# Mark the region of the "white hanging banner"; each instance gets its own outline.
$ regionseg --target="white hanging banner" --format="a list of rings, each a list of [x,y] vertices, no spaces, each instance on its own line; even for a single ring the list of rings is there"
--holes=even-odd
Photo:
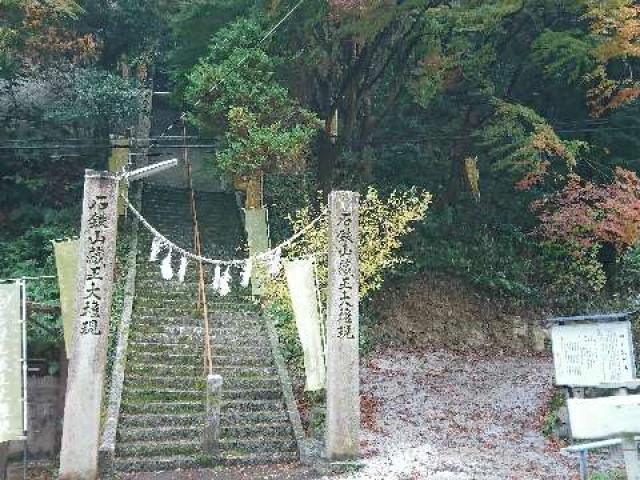
[[[19,439],[23,434],[23,412],[22,389],[23,372],[21,367],[22,353],[21,304],[20,296],[21,288],[19,283],[0,284],[0,443]]]
[[[161,264],[161,271],[162,277],[166,280],[171,280],[173,277],[173,271],[171,261],[172,263],[172,250],[170,247],[165,258]]]
[[[220,279],[218,292],[220,296],[224,296],[228,295],[231,291],[231,279],[232,281],[230,270],[231,266],[227,266],[224,272],[221,276]]]
[[[318,300],[316,289],[314,262],[312,258],[302,258],[284,262],[286,278],[300,340],[303,348],[306,377],[306,391],[313,391],[319,390],[325,387],[326,372],[321,329],[321,319],[318,306]]]
[[[150,254],[149,261],[153,262],[158,260],[157,259],[159,254],[162,246],[162,241],[158,236],[154,237],[152,241]]]
[[[185,276],[186,274],[186,270],[188,261],[186,256],[182,256],[180,262],[180,264],[178,274],[178,279],[180,283],[184,283]]]
[[[250,258],[245,261],[241,275],[241,279],[240,282],[242,287],[246,288],[249,286],[251,278],[252,270],[252,261]]]

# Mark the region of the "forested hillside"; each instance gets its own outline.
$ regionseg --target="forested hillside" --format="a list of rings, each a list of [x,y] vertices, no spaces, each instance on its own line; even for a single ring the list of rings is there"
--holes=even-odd
[[[106,168],[111,135],[125,135],[137,118],[144,88],[168,89],[177,110],[187,112],[186,120],[218,148],[209,160],[230,175],[264,175],[275,237],[284,237],[292,228],[285,218],[337,188],[363,191],[373,185],[382,195],[416,186],[434,195],[426,218],[407,239],[402,252],[411,261],[385,270],[385,279],[433,270],[461,278],[510,301],[568,312],[593,309],[616,303],[630,309],[640,285],[640,136],[640,4],[632,0],[448,0],[195,0],[176,2],[160,0],[1,0],[0,12],[0,277],[54,272],[49,240],[77,232],[83,169]],[[36,295],[53,302],[55,292],[44,289]]]

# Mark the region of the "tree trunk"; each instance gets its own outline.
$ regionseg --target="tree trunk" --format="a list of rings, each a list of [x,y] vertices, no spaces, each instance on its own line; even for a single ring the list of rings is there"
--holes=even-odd
[[[333,187],[334,176],[334,172],[340,153],[340,148],[336,141],[335,143],[327,132],[322,132],[318,141],[318,164],[317,169],[319,190],[323,192],[323,196],[326,200]]]
[[[605,286],[608,293],[611,294],[615,293],[618,284],[619,262],[617,250],[612,243],[607,242],[603,244],[599,254],[599,260],[603,267],[606,278],[606,282]]]
[[[262,172],[256,172],[248,177],[246,188],[246,195],[245,208],[250,209],[255,209],[263,207],[263,176]]]
[[[468,154],[471,143],[471,131],[476,126],[472,120],[472,108],[468,108],[465,115],[461,138],[453,147],[451,153],[451,161],[447,191],[445,197],[446,204],[449,205],[456,203],[460,194],[465,188],[467,184],[465,173],[465,159]]]

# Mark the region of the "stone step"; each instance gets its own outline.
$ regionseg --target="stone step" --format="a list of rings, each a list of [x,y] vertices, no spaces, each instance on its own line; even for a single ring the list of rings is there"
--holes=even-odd
[[[187,402],[204,400],[205,394],[205,390],[168,389],[169,388],[159,389],[145,389],[135,388],[128,386],[123,393],[123,401],[131,403],[154,401],[163,401],[167,402],[182,401]]]
[[[138,294],[136,298],[135,305],[137,307],[157,309],[161,311],[173,309],[180,311],[190,308],[195,312],[197,312],[197,297],[185,296],[165,296],[161,293],[154,293],[146,296],[142,293]]]
[[[130,441],[124,442],[118,442],[116,446],[116,456],[122,457],[157,456],[164,455],[168,456],[185,455],[190,455],[201,452],[202,448],[202,439],[174,439],[162,441],[146,441],[134,442]]]
[[[186,439],[150,440],[119,442],[116,447],[116,455],[120,458],[146,456],[165,456],[192,455],[202,452],[202,438],[197,438]],[[256,453],[275,453],[287,451],[295,451],[296,443],[292,436],[282,437],[270,437],[260,436],[251,438],[220,439],[219,444],[222,458],[225,458],[227,453],[237,458]]]
[[[270,423],[258,423],[221,426],[220,437],[223,446],[227,448],[231,446],[242,446],[248,444],[247,439],[263,442],[268,438],[290,446],[293,439],[291,425],[287,422],[272,422]],[[133,426],[129,425],[125,432],[120,431],[118,435],[118,441],[125,443],[139,443],[154,440],[161,441],[182,440],[189,439],[198,441],[204,435],[204,424],[199,423],[194,425],[173,425]],[[236,438],[242,441],[236,442]]]
[[[164,316],[158,314],[152,315],[140,313],[134,316],[134,321],[138,325],[147,325],[166,324],[190,326],[188,325],[202,326],[204,322],[204,317],[200,314],[171,314]],[[214,331],[218,328],[248,328],[256,330],[261,330],[264,325],[264,320],[245,314],[235,314],[233,317],[221,319],[214,316],[209,316],[209,324],[212,331]]]
[[[191,353],[183,352],[177,353],[173,351],[158,352],[150,351],[142,351],[132,350],[128,356],[128,361],[133,365],[153,365],[162,364],[191,365],[195,366],[203,363],[203,356],[199,353]],[[267,367],[271,366],[273,361],[271,357],[267,356],[231,355],[218,355],[216,350],[212,348],[212,361],[215,366],[224,367]]]
[[[152,342],[138,341],[134,339],[134,341],[129,342],[129,352],[139,352],[143,351],[154,352],[184,352],[182,351],[192,352],[194,347],[193,344],[185,342],[175,343],[166,343]]]
[[[284,409],[284,404],[282,400],[273,400],[269,399],[265,400],[227,400],[223,398],[221,402],[221,411],[225,416],[229,416],[237,412],[254,412],[268,410],[279,410]]]
[[[247,378],[239,377],[223,377],[223,390],[261,389],[274,389],[280,391],[281,387],[280,379],[276,376],[270,377]]]
[[[125,376],[130,374],[139,375],[160,376],[164,375],[175,376],[186,376],[192,378],[203,378],[205,375],[202,359],[197,365],[182,365],[166,363],[152,364],[138,364],[128,360],[127,369]]]
[[[123,409],[127,414],[146,413],[173,413],[177,414],[200,413],[204,411],[204,401],[145,401],[130,400],[125,397],[122,402]],[[230,399],[228,400],[223,397],[221,404],[221,411],[226,415],[232,415],[238,412],[252,412],[283,409],[284,405],[282,399],[261,399],[257,400],[237,399]]]
[[[130,345],[130,353],[151,353],[161,355],[179,354],[190,353],[202,358],[201,343],[201,339],[192,339],[189,343],[185,342],[181,343],[170,343],[148,342],[140,341],[134,338]],[[262,346],[257,346],[242,344],[230,345],[226,343],[217,343],[211,342],[212,353],[217,357],[221,357],[220,362],[222,364],[226,361],[226,357],[250,357],[271,358],[271,347],[264,342]],[[194,352],[195,345],[200,351]],[[135,358],[132,354],[129,358]]]
[[[197,468],[205,465],[202,458],[195,456],[165,456],[142,458],[128,457],[122,458],[116,457],[116,471],[124,473],[129,472],[160,471],[183,470]]]
[[[118,441],[126,443],[147,440],[179,440],[199,438],[203,437],[204,425],[172,426],[155,426],[151,427],[130,427],[125,430],[121,429],[118,434]]]
[[[144,458],[116,458],[116,470],[123,473],[128,472],[137,472],[172,471],[193,469],[203,467],[242,465],[281,464],[294,463],[298,461],[298,452],[269,452],[265,453],[259,452],[248,454],[229,452],[223,452],[215,458],[209,455],[201,454],[189,456],[184,455],[170,456],[160,456]]]
[[[220,449],[223,451],[232,451],[236,453],[274,452],[295,451],[297,447],[295,440],[292,434],[286,432],[284,436],[255,435],[248,437],[220,438]]]
[[[197,311],[197,299],[194,298],[181,304],[169,304],[162,301],[162,299],[144,300],[136,300],[134,307],[134,313],[139,315],[160,316],[165,316],[165,314],[178,314],[199,316],[202,314]],[[208,306],[210,314],[214,312],[234,313],[259,314],[258,307],[248,303],[237,303],[229,302],[225,303],[219,302],[214,302],[209,298]]]
[[[141,375],[131,374],[126,377],[126,382],[127,388],[136,389],[150,389],[155,390],[180,389],[204,391],[206,380],[205,382],[204,376],[188,378],[180,377],[151,377],[147,375]],[[242,377],[240,372],[236,371],[234,375],[223,377],[223,388],[225,391],[246,390],[273,390],[280,391],[281,386],[279,377],[271,377],[259,378],[248,376]],[[219,369],[214,369],[214,372],[219,372]]]
[[[277,400],[282,399],[282,394],[281,390],[265,389],[237,389],[223,388],[222,393],[222,400]]]
[[[151,376],[147,374],[130,373],[125,378],[125,385],[135,388],[160,389],[166,388],[196,390],[201,390],[205,388],[206,382],[204,375],[198,377],[166,376]]]
[[[142,332],[136,331],[132,332],[130,337],[132,341],[162,344],[165,343],[184,343],[202,348],[202,328],[165,326],[161,332],[158,328],[155,332]],[[252,338],[248,338],[244,335],[240,336],[239,334],[224,336],[216,332],[216,328],[210,327],[214,333],[210,337],[212,346],[231,349],[240,348],[244,348],[248,345],[255,348],[262,348],[266,349],[270,348],[270,344],[266,334]]]
[[[171,325],[186,326],[202,326],[204,321],[202,316],[195,313],[189,314],[184,314],[180,313],[162,315],[158,314],[154,315],[142,314],[135,315],[134,320],[137,326]]]
[[[254,327],[256,328],[235,326],[227,327],[215,327],[210,324],[209,328],[211,341],[215,342],[219,341],[226,344],[229,340],[237,339],[242,340],[246,343],[252,343],[256,340],[263,338],[267,341],[266,333],[262,327]],[[139,334],[147,335],[164,334],[168,334],[174,336],[190,336],[195,338],[203,335],[204,330],[204,326],[186,325],[175,325],[168,323],[159,323],[152,325],[136,325],[133,335],[136,340],[140,338]]]
[[[127,414],[201,414],[204,410],[204,401],[195,401],[169,402],[165,401],[147,402],[131,402],[124,398],[122,399],[122,411]]]
[[[299,460],[298,452],[293,450],[289,451],[273,452],[253,452],[245,453],[232,451],[230,452],[222,452],[216,460],[216,464],[223,465],[249,465],[272,464],[281,464],[294,463]]]
[[[215,373],[220,375],[228,381],[235,380],[246,380],[259,379],[267,377],[271,378],[278,375],[277,369],[273,366],[263,367],[252,367],[216,364],[213,369]]]
[[[170,364],[172,363],[176,363],[180,365],[198,365],[198,360],[203,358],[199,353],[181,352],[176,353],[172,352],[159,352],[137,351],[131,351],[128,356],[128,361],[136,364],[147,363],[155,364],[162,363]]]
[[[292,429],[291,424],[287,421],[279,421],[258,423],[258,422],[243,424],[233,423],[235,424],[226,424],[223,418],[220,431],[221,438],[244,438],[248,437],[257,438],[261,436],[284,437],[292,440]]]
[[[162,413],[136,414],[122,414],[119,431],[123,431],[128,428],[149,427],[161,427],[170,425],[175,427],[182,426],[203,427],[205,419],[204,412],[187,414],[179,413],[174,414]]]
[[[198,312],[195,303],[181,306],[180,307],[176,306],[158,305],[152,307],[147,305],[145,306],[136,301],[134,304],[133,313],[133,320],[139,316],[155,317],[160,319],[172,316],[198,316]]]
[[[265,410],[244,411],[240,410],[228,410],[221,412],[221,425],[241,425],[251,423],[271,423],[288,422],[289,418],[288,415],[284,409],[272,410]]]

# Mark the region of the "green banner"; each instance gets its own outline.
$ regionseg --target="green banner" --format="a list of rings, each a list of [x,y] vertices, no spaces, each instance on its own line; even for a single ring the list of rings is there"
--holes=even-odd
[[[23,435],[22,366],[22,340],[20,283],[0,284],[0,419],[0,443],[11,440],[15,440]]]
[[[56,264],[60,295],[61,313],[63,322],[65,346],[68,358],[70,356],[73,331],[73,324],[75,317],[77,305],[76,300],[78,265],[79,240],[69,240],[60,242],[53,242]]]

